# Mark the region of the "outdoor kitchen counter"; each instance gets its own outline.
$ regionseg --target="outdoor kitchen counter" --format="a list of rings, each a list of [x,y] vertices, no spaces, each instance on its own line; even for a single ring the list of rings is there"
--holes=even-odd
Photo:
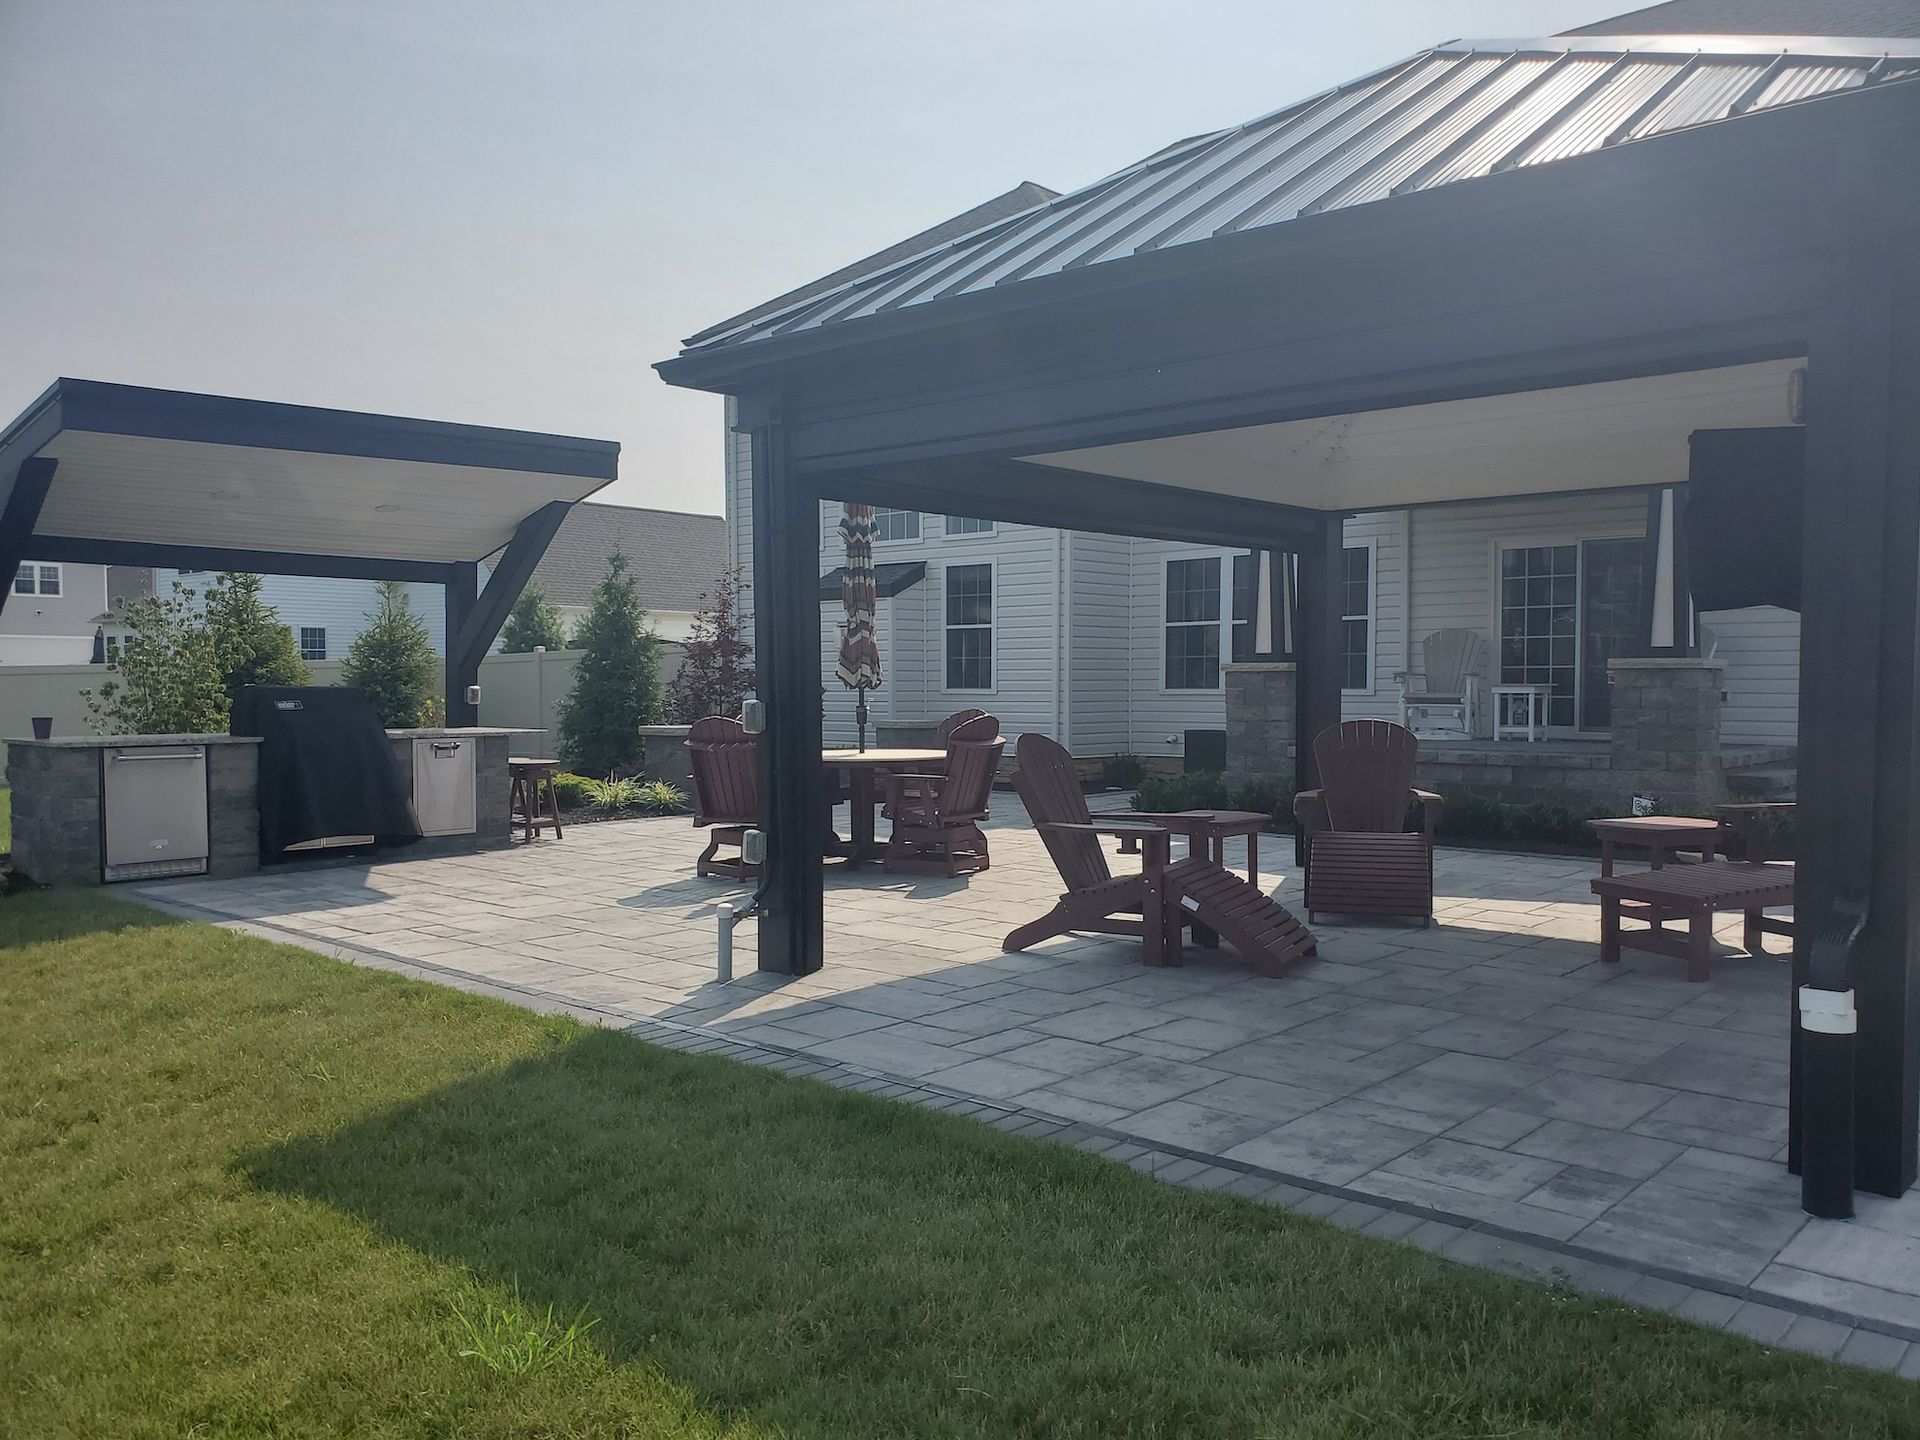
[[[192,746],[205,749],[208,805],[206,873],[217,876],[247,873],[258,868],[258,738],[221,733],[56,736],[47,739],[7,738],[7,778],[12,794],[12,865],[17,872],[41,883],[101,883],[104,833],[102,755],[108,751]]]
[[[6,776],[12,791],[12,864],[17,872],[44,884],[96,884],[102,881],[103,845],[102,753],[123,748],[204,747],[207,763],[207,875],[246,874],[260,867],[259,738],[219,733],[8,738]],[[506,846],[511,840],[509,751],[544,733],[537,729],[482,726],[396,729],[385,732],[411,794],[415,742],[443,740],[467,741],[474,751],[473,829],[469,832],[428,836],[415,844],[380,852],[388,860]]]
[[[44,740],[27,737],[6,737],[3,742],[7,747],[39,747],[53,749],[91,749],[177,746],[182,745],[258,745],[259,737],[237,736],[223,733],[106,735],[53,737]]]

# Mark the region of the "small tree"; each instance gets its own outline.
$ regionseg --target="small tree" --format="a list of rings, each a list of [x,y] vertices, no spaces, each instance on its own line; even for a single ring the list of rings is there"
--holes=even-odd
[[[83,691],[91,725],[101,734],[160,734],[222,732],[228,728],[229,703],[211,631],[194,601],[196,592],[175,581],[170,595],[148,597],[128,606],[124,618],[128,636],[109,661],[108,675],[97,691]]]
[[[261,575],[238,572],[222,572],[206,595],[204,611],[229,702],[237,699],[241,689],[253,685],[303,685],[311,680],[310,670],[299,654],[291,629],[280,621],[277,611],[263,600]]]
[[[605,775],[633,767],[642,751],[638,727],[658,720],[658,640],[648,627],[626,556],[617,553],[610,558],[607,573],[595,587],[590,606],[576,631],[575,642],[584,651],[577,665],[573,687],[559,708],[560,752],[570,767],[588,775]]]
[[[732,571],[723,576],[708,606],[693,618],[690,637],[684,643],[681,664],[669,685],[667,709],[676,723],[690,723],[707,716],[736,716],[755,682],[750,646],[739,610],[737,576]]]
[[[501,651],[510,654],[530,653],[538,647],[554,650],[565,648],[566,638],[562,616],[537,581],[530,579],[514,603],[501,633]]]
[[[411,609],[409,597],[401,581],[380,581],[377,607],[367,616],[368,624],[351,644],[342,669],[342,684],[366,691],[383,725],[401,728],[425,724],[432,712],[436,660],[426,625]]]

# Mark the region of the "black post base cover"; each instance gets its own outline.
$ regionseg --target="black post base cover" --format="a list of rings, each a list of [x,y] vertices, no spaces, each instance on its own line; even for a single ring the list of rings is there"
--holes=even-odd
[[[290,845],[341,835],[372,835],[381,844],[411,843],[421,837],[407,785],[387,734],[365,693],[353,688],[261,686],[243,689],[232,708],[231,733],[261,737],[259,772],[260,849],[263,860],[278,859]]]

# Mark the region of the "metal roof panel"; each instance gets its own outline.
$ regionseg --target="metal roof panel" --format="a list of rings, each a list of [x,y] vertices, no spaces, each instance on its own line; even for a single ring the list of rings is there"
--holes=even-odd
[[[688,344],[690,352],[813,329],[920,304],[940,303],[1040,276],[1293,219],[1302,214],[1369,203],[1512,169],[1551,163],[1625,143],[1860,87],[1920,80],[1920,42],[1877,38],[1597,35],[1526,41],[1453,41],[1241,126],[1181,141],[1087,187],[837,289]]]

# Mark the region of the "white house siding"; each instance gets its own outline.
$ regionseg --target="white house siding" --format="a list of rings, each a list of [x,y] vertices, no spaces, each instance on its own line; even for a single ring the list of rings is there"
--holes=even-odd
[[[1797,743],[1799,615],[1768,606],[1733,611],[1707,612],[1701,617],[1717,641],[1716,658],[1726,662],[1726,703],[1723,713],[1723,740],[1729,744],[1777,746]]]
[[[59,595],[7,594],[4,610],[0,610],[0,664],[27,665],[84,664],[91,660],[97,620],[108,607],[107,567],[93,564],[65,563],[59,565]],[[0,579],[10,593],[15,579],[11,572]],[[36,577],[43,562],[28,558]]]
[[[1131,593],[1133,540],[1072,531],[1064,537],[1067,614],[1067,746],[1077,754],[1104,755],[1125,752],[1132,748],[1131,721],[1133,674]]]
[[[1342,713],[1349,718],[1398,718],[1398,684],[1393,677],[1407,669],[1407,550],[1409,519],[1406,510],[1361,514],[1344,521],[1343,540],[1348,547],[1367,545],[1373,549],[1372,662],[1368,686],[1344,692]]]

